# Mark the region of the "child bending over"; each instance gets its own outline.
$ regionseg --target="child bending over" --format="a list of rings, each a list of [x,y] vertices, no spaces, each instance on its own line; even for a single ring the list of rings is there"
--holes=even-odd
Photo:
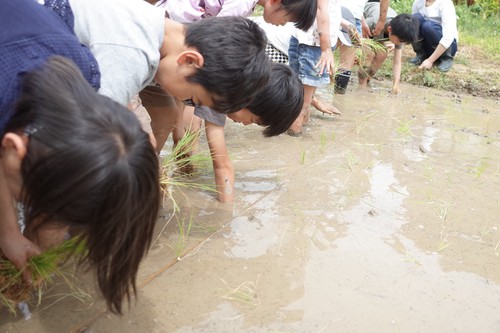
[[[374,41],[380,42],[383,46],[386,41],[390,43],[387,48],[375,49],[368,47],[364,48],[366,56],[358,71],[359,87],[367,86],[370,80],[376,73],[383,63],[391,50],[394,50],[393,65],[393,78],[392,93],[397,94],[400,92],[399,83],[400,85],[401,64],[402,52],[404,44],[416,41],[418,37],[419,24],[417,19],[408,14],[400,14],[391,19],[391,10],[389,10],[388,17],[388,21],[383,30],[381,35],[374,37]],[[375,19],[378,18],[377,11],[369,8],[379,5],[378,3],[369,3],[367,8],[365,8],[365,16],[369,26],[375,24]]]
[[[123,296],[130,298],[131,292],[135,292],[135,282],[140,261],[147,253],[152,237],[160,201],[158,160],[147,134],[142,130],[136,117],[124,107],[95,92],[78,71],[69,61],[54,57],[40,68],[25,75],[20,99],[1,133],[0,178],[1,215],[0,226],[0,245],[5,255],[19,267],[23,266],[28,257],[39,252],[36,246],[23,237],[12,215],[14,200],[24,204],[26,233],[38,241],[40,248],[44,250],[55,242],[38,236],[48,228],[74,228],[81,231],[88,250],[84,260],[96,268],[98,285],[112,311],[120,313]]]
[[[232,113],[228,113],[227,117],[236,122],[245,125],[256,124],[265,128],[262,134],[266,137],[277,136],[287,131],[301,111],[303,102],[303,86],[297,75],[286,64],[273,63],[269,82],[248,107]],[[201,108],[197,114],[201,117],[190,119],[187,113],[186,131],[198,131],[201,125],[201,118],[205,124],[205,131],[212,159],[217,191],[217,197],[220,202],[232,202],[234,198],[234,184],[235,180],[234,169],[227,150],[224,135],[224,128],[227,115],[219,114],[208,108]]]

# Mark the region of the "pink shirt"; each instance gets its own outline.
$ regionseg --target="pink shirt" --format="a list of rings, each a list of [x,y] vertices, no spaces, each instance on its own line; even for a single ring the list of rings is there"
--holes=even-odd
[[[257,4],[258,0],[168,0],[164,1],[158,1],[156,6],[164,8],[169,14],[171,19],[180,22],[191,22],[214,16],[241,16],[246,17],[252,14]]]

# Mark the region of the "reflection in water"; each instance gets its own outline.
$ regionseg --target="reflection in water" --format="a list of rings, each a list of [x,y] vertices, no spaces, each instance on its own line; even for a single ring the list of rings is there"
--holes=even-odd
[[[241,216],[234,219],[229,226],[230,232],[224,236],[230,239],[235,243],[231,248],[228,248],[225,252],[228,257],[232,257],[246,259],[258,257],[266,254],[271,248],[275,247],[278,241],[278,231],[281,226],[273,223],[277,219],[278,215],[274,208],[279,197],[277,193],[272,193],[263,200],[259,201],[253,208],[255,209],[250,216]]]
[[[480,326],[478,331],[493,332],[492,327],[479,323],[474,318],[484,318],[486,322],[500,324],[498,320],[498,298],[500,294],[500,285],[487,286],[488,282],[478,275],[466,272],[444,272],[439,262],[440,256],[435,253],[427,253],[416,247],[413,241],[403,236],[400,231],[401,226],[408,222],[405,218],[406,210],[403,204],[409,194],[405,186],[401,186],[395,177],[391,164],[383,163],[374,166],[370,176],[371,187],[367,194],[361,198],[359,204],[350,210],[339,213],[349,226],[346,236],[333,241],[337,247],[323,247],[311,246],[305,266],[304,297],[285,307],[283,311],[295,312],[302,309],[303,313],[296,326],[305,331],[335,331],[366,332],[373,331],[372,323],[376,323],[376,332],[425,332],[427,327],[448,327],[443,331],[474,331]],[[439,316],[430,324],[423,318]]]

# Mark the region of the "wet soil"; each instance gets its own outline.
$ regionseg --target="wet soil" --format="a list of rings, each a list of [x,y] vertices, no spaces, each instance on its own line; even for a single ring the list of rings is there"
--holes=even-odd
[[[301,139],[284,135],[268,139],[263,138],[258,127],[228,123],[227,143],[236,171],[237,198],[234,204],[219,204],[209,190],[174,191],[181,212],[172,217],[171,204],[167,204],[158,223],[153,249],[143,263],[138,280],[139,295],[123,318],[105,312],[103,303],[95,293],[88,276],[84,275],[80,292],[59,285],[45,294],[40,306],[31,308],[33,314],[29,321],[0,312],[0,332],[400,332],[500,332],[500,125],[499,100],[447,92],[405,84],[399,96],[390,95],[390,81],[374,82],[370,91],[356,91],[352,86],[346,95],[331,96],[326,90],[321,91],[321,99],[330,101],[344,113],[341,117],[326,116],[314,111]],[[207,184],[213,183],[212,170],[207,166],[195,181]]]

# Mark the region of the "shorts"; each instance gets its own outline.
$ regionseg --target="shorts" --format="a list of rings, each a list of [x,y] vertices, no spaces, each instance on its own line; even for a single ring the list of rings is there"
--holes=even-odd
[[[362,21],[360,19],[356,19],[356,23],[355,25],[357,30],[361,37],[362,35]]]
[[[315,68],[321,56],[321,51],[320,47],[303,44],[299,44],[296,38],[292,36],[290,40],[289,55],[289,65],[299,77],[302,83],[305,85],[317,87],[331,83],[330,82],[330,76],[325,69],[321,76]],[[333,46],[332,51],[335,49]]]
[[[150,107],[171,107],[176,105],[174,97],[171,96],[160,87],[158,86],[149,85],[142,90],[139,95],[142,101],[142,105],[147,108]]]

